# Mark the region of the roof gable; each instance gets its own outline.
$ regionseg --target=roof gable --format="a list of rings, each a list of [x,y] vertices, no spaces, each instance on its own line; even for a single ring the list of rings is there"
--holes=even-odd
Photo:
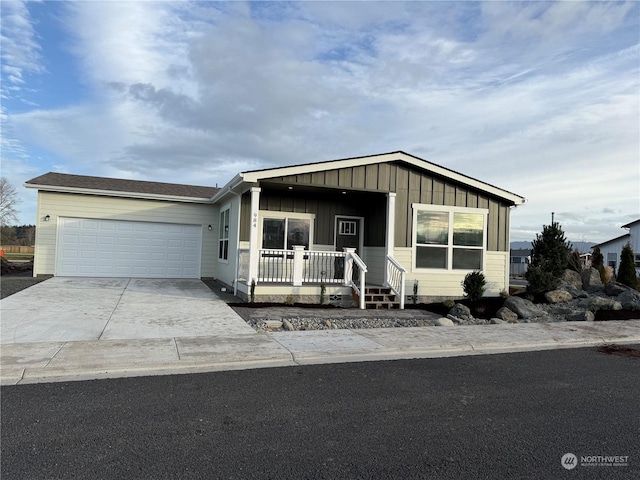
[[[495,196],[509,201],[516,205],[525,203],[525,198],[516,194],[427,161],[401,151],[389,153],[321,162],[242,172],[239,176],[242,182],[255,183],[261,180],[287,176],[308,174],[351,167],[375,164],[397,162],[403,162],[417,168],[475,189],[481,190]]]
[[[186,201],[209,201],[220,189],[211,187],[122,179],[77,175],[50,172],[26,181],[24,186],[28,188],[35,188],[39,190],[73,193],[80,193],[100,195],[127,196],[131,197]]]

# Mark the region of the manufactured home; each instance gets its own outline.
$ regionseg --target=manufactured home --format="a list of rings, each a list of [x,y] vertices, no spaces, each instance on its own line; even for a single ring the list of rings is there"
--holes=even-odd
[[[523,197],[408,154],[395,152],[385,154],[241,172],[221,188],[49,173],[25,182],[25,187],[38,189],[38,210],[34,275],[113,277],[184,278],[214,277],[234,290],[241,297],[258,301],[285,301],[318,302],[321,294],[332,302],[344,304],[355,301],[360,308],[402,306],[407,298],[416,295],[420,301],[461,296],[463,276],[477,269],[484,273],[488,282],[487,295],[496,295],[509,287],[509,222],[511,209],[525,202]]]

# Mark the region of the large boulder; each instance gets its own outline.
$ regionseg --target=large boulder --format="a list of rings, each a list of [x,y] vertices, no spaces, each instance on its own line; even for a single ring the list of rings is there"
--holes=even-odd
[[[575,287],[576,289],[581,290],[583,283],[582,279],[581,274],[573,270],[566,269],[563,274],[561,278],[562,281],[567,283]]]
[[[640,310],[640,294],[636,291],[629,289],[618,295],[615,299],[621,304],[623,309],[628,310]]]
[[[461,321],[458,323],[471,323],[475,320],[469,308],[462,304],[456,303],[451,309],[447,317],[453,320],[453,317]]]
[[[514,312],[508,308],[504,307],[501,307],[496,313],[496,317],[507,322],[512,323],[517,323],[518,321],[518,315]]]
[[[511,296],[506,299],[504,306],[517,314],[519,318],[526,319],[542,316],[546,313],[530,301],[520,297],[515,296]]]
[[[573,295],[565,290],[553,290],[545,293],[545,297],[548,303],[554,304],[567,302],[573,299]]]
[[[588,293],[583,290],[581,286],[577,289],[573,284],[569,283],[564,280],[560,280],[557,289],[566,291],[571,294],[573,298],[584,298],[588,296]]]
[[[593,295],[578,301],[578,305],[581,307],[594,312],[598,310],[620,310],[623,308],[621,303],[615,299],[607,298],[602,297]]]
[[[604,290],[604,283],[603,285],[598,269],[593,268],[583,270],[581,275],[582,281],[582,288],[589,293],[591,293]]]
[[[606,285],[604,290],[607,295],[612,296],[617,296],[621,294],[626,291],[633,291],[631,288],[617,282],[613,281]]]

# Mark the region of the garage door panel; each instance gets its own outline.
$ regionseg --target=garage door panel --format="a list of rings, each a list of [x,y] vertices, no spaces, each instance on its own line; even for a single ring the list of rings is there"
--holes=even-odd
[[[187,225],[107,220],[60,218],[59,223],[56,275],[167,278],[199,278],[200,274],[201,242],[202,230],[200,225]]]

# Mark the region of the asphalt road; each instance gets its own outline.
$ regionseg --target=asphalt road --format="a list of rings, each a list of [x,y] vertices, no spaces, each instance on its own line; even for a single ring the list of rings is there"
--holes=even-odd
[[[119,478],[295,479],[526,478],[640,478],[640,359],[599,353],[593,348],[512,354],[255,370],[206,374],[11,386],[2,388],[1,473],[3,479],[79,478],[86,479]],[[563,454],[574,453],[579,464],[583,457],[625,455],[627,466],[580,465],[569,471],[560,464]]]

